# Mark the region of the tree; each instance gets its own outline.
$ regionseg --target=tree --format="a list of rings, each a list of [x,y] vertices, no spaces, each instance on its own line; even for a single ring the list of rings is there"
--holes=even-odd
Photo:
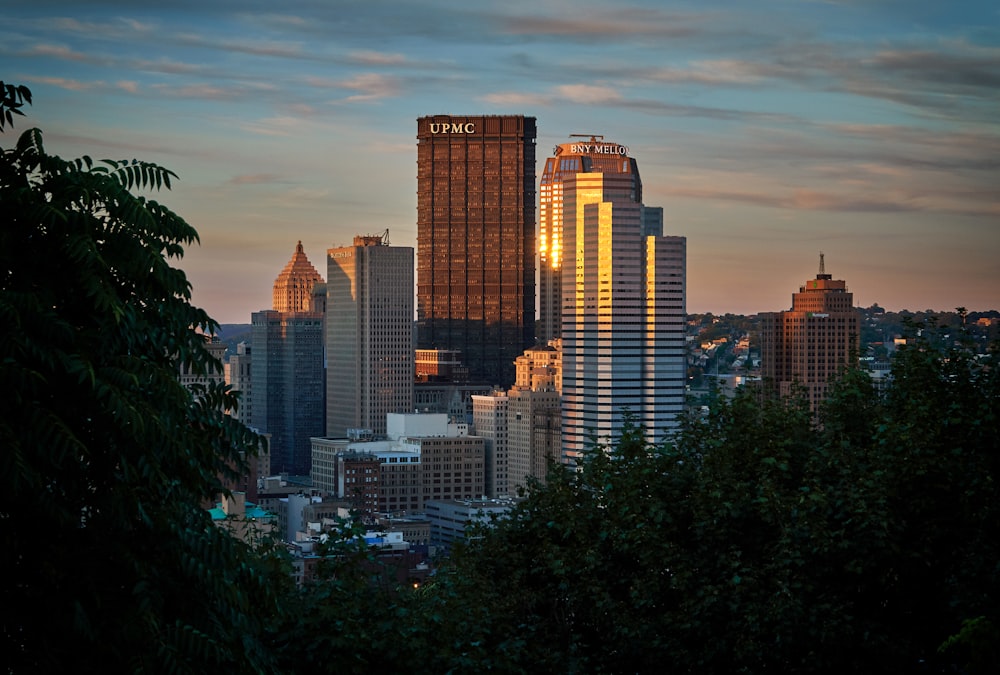
[[[23,116],[23,112],[19,109],[26,103],[31,105],[31,93],[29,89],[22,85],[17,85],[7,84],[0,80],[0,131],[4,129],[5,123],[9,126],[13,124],[13,115]]]
[[[746,391],[714,402],[708,415],[691,417],[671,444],[649,448],[638,433],[626,432],[617,446],[593,448],[575,471],[556,471],[546,487],[536,487],[508,518],[483,531],[455,559],[441,596],[455,625],[476,625],[474,657],[480,670],[588,672],[811,673],[870,672],[987,672],[996,655],[1000,545],[1000,377],[995,358],[981,359],[969,348],[944,342],[926,330],[896,356],[889,395],[879,399],[864,371],[849,369],[834,386],[816,424],[804,396],[771,400]]]
[[[266,623],[276,609],[276,559],[257,555],[212,525],[202,504],[222,489],[220,479],[256,450],[258,437],[222,412],[239,404],[232,391],[220,384],[203,384],[190,391],[177,381],[180,365],[205,375],[222,369],[205,348],[205,336],[217,327],[206,313],[190,304],[190,283],[169,261],[198,239],[195,230],[166,206],[132,191],[168,189],[174,173],[145,161],[67,160],[45,153],[41,131],[29,128],[0,158],[0,383],[6,403],[0,410],[0,549],[5,574],[0,591],[0,646],[10,672],[202,672],[223,665],[244,673],[269,670]],[[3,88],[5,119],[31,97],[27,88]]]

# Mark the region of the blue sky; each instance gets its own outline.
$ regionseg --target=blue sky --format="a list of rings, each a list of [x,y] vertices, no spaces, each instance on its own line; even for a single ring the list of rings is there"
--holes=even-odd
[[[35,103],[0,140],[5,148],[29,125],[43,129],[48,150],[59,155],[145,159],[167,166],[180,176],[172,192],[157,197],[195,225],[202,239],[180,262],[194,286],[194,300],[220,322],[248,322],[250,312],[270,307],[272,283],[299,241],[325,278],[325,250],[362,234],[389,231],[392,244],[416,245],[416,117],[434,114],[523,114],[538,117],[538,172],[554,146],[576,133],[597,134],[630,147],[640,167],[646,204],[664,207],[667,232],[688,237],[688,311],[749,313],[787,309],[798,286],[815,275],[821,250],[829,273],[846,280],[857,304],[900,309],[1000,309],[1000,4],[993,1],[885,0],[713,2],[548,0],[493,2],[179,1],[168,3],[35,1],[4,8],[0,25],[0,79],[31,87]]]

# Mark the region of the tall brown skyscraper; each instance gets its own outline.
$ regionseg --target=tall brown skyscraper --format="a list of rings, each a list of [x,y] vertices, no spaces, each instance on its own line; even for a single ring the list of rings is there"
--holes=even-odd
[[[522,116],[459,116],[437,115],[417,119],[417,229],[417,347],[459,350],[472,380],[506,387],[514,382],[514,360],[534,342],[535,304],[535,118]]]
[[[762,314],[762,339],[761,374],[766,386],[774,386],[780,395],[788,395],[796,384],[803,386],[813,409],[825,398],[829,384],[836,376],[841,368],[856,360],[859,343],[859,326],[858,313],[853,306],[853,294],[849,293],[845,281],[832,279],[832,275],[825,273],[824,257],[821,252],[819,272],[815,279],[807,281],[793,296],[793,304],[790,311]]]

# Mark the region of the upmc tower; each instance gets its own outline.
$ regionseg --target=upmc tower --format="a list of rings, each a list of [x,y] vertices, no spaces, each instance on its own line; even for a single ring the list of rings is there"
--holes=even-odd
[[[506,387],[514,383],[514,359],[534,343],[535,303],[535,163],[536,118],[521,116],[457,116],[440,115],[418,118],[417,259],[417,348],[459,350],[473,381]]]

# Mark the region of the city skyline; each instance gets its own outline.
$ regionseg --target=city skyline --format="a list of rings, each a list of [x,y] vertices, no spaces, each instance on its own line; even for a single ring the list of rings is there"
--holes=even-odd
[[[354,234],[389,231],[392,245],[416,247],[416,146],[413,121],[425,115],[517,114],[538,118],[537,175],[554,145],[568,142],[570,134],[596,134],[626,145],[643,167],[644,202],[664,207],[664,230],[688,239],[688,312],[749,313],[785,310],[789,291],[812,273],[820,250],[839,278],[848,279],[859,307],[877,303],[891,310],[1000,308],[1000,118],[1000,9],[979,2],[760,2],[750,8],[688,2],[516,3],[479,8],[450,2],[351,4],[173,3],[164,6],[42,1],[6,9],[1,45],[5,82],[29,85],[35,102],[2,136],[5,148],[32,125],[43,129],[47,150],[65,157],[138,158],[162,164],[179,174],[172,192],[152,195],[194,225],[202,239],[180,263],[193,285],[194,301],[221,323],[248,323],[252,312],[268,308],[272,281],[297,240],[313,253],[350,243]]]

